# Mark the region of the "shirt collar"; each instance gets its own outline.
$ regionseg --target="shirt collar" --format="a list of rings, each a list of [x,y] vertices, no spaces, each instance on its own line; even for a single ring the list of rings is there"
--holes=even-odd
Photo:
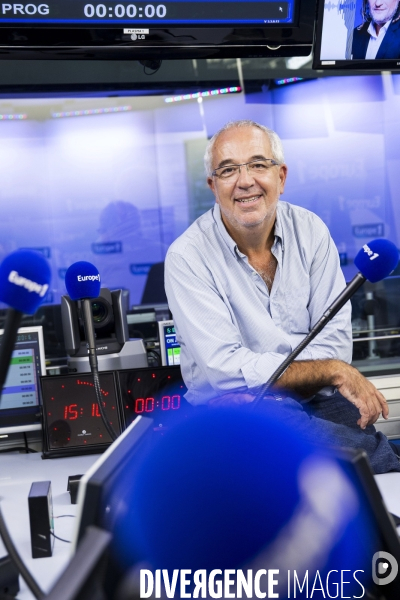
[[[234,255],[244,256],[239,250],[235,241],[231,237],[226,229],[224,224],[222,220],[220,208],[219,204],[215,203],[213,210],[213,215],[218,228],[220,234],[230,250]],[[278,237],[282,244],[283,238],[281,219],[281,209],[280,204],[278,201],[277,210],[274,234],[276,243]]]
[[[376,39],[377,39],[379,35],[382,35],[381,32],[383,32],[383,35],[385,34],[392,21],[392,19],[391,19],[385,23],[380,30],[378,36],[375,29],[375,28],[372,21],[371,20],[367,31],[370,35],[372,37]]]
[[[236,255],[237,252],[239,252],[236,243],[231,237],[227,231],[224,224],[222,220],[220,208],[219,204],[215,203],[213,210],[213,215],[219,231],[223,239],[232,253],[232,254]]]

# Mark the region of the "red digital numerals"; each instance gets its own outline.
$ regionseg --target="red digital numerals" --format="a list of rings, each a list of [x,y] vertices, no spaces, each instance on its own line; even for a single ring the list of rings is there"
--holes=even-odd
[[[79,417],[78,416],[77,404],[71,404],[64,407],[64,420],[75,420]]]
[[[179,395],[174,395],[172,396],[164,396],[161,398],[161,402],[157,401],[157,403],[153,397],[143,398],[139,398],[135,400],[135,407],[134,409],[135,413],[140,414],[144,412],[153,412],[156,408],[160,408],[164,411],[172,409],[172,410],[176,410],[180,408],[181,396]]]
[[[72,404],[64,406],[64,420],[70,420],[70,421],[78,419],[79,414],[80,412],[80,416],[83,416],[83,406],[79,409],[77,404]],[[91,408],[91,417],[101,417],[100,411],[97,403],[92,403]],[[103,407],[105,404],[103,401]]]

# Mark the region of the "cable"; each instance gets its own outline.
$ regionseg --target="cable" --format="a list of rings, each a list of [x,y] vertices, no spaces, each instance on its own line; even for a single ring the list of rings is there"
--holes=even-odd
[[[25,445],[25,449],[26,453],[37,453],[37,451],[33,449],[29,448],[28,443],[27,435],[26,432],[23,432],[24,439]]]
[[[27,442],[26,434],[24,432],[24,446],[12,446],[8,448],[1,448],[0,450],[0,454],[3,453],[11,452],[28,453],[37,453],[37,451],[28,447]],[[18,442],[20,441],[19,439]]]
[[[155,366],[161,366],[161,358],[160,353],[155,350],[152,349],[147,351],[148,358],[152,358],[155,359],[156,365],[152,365]]]
[[[16,452],[14,451],[21,452],[19,453],[25,452],[25,447],[21,446],[16,446],[18,447],[12,447],[0,450],[0,454],[3,453],[12,452]]]
[[[28,448],[28,452],[26,452],[26,448],[23,446],[15,446],[17,447],[12,447],[0,450],[0,454],[3,453],[11,452],[28,453],[37,453],[37,451],[30,448]]]
[[[3,541],[5,547],[10,557],[13,561],[22,578],[23,578],[31,592],[37,600],[44,600],[45,595],[34,579],[21,558],[10,536],[2,514],[1,507],[0,510],[0,535]]]
[[[150,59],[146,60],[140,60],[139,62],[144,68],[143,70],[144,74],[149,75],[154,75],[160,68],[162,64],[162,60],[156,59]],[[146,68],[151,70],[150,71],[150,72],[146,71]]]
[[[50,532],[53,537],[63,542],[70,543],[72,542],[70,540],[66,540],[56,535],[55,534],[54,532]],[[76,515],[65,514],[65,515],[53,516],[54,519],[62,518],[67,517],[76,517]],[[1,597],[0,599],[1,600]]]
[[[108,420],[104,410],[102,399],[101,388],[99,378],[99,374],[97,368],[92,368],[92,372],[93,376],[97,402],[102,419],[105,426],[112,440],[112,441],[116,440],[117,436],[112,426]]]
[[[56,539],[66,543],[71,543],[71,541],[70,540],[66,540],[56,535],[52,532],[50,532],[52,536]]]

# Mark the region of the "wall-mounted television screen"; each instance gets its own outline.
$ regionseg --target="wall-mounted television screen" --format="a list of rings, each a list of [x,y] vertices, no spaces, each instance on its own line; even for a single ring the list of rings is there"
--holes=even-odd
[[[19,4],[7,3],[0,4],[0,53],[19,58],[95,58],[142,59],[147,57],[174,58],[229,56],[307,56],[311,53],[316,0],[266,0],[262,1],[242,0],[162,0],[153,2],[125,0],[70,0],[45,0],[41,2]]]
[[[359,0],[334,3],[329,0],[319,0],[316,39],[313,68],[322,69],[389,70],[396,70],[400,64],[400,3],[396,0],[388,0],[385,4],[374,0]]]

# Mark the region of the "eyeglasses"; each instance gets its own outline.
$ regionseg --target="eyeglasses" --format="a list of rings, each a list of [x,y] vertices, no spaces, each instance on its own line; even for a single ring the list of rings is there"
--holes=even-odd
[[[246,163],[238,164],[233,164],[220,167],[216,169],[212,172],[212,176],[215,176],[221,179],[228,179],[238,177],[241,171],[241,167],[245,166],[249,174],[253,176],[261,176],[265,174],[273,166],[278,166],[281,164],[273,159],[264,159],[260,160],[254,160]]]

